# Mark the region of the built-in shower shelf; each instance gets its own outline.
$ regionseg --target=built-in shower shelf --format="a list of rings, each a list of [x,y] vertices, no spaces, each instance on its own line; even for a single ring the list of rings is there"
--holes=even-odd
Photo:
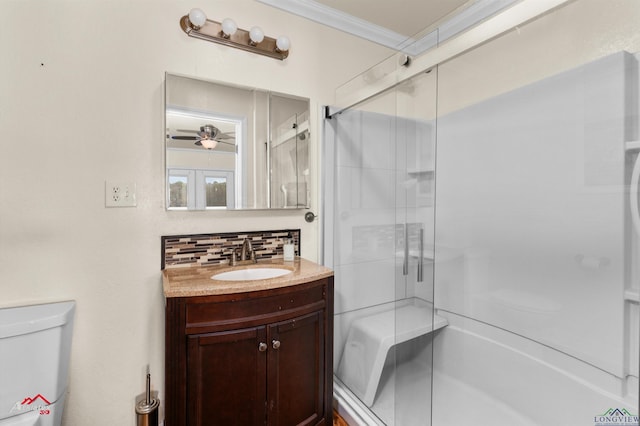
[[[429,305],[419,306],[410,304],[360,318],[353,322],[349,331],[338,373],[344,382],[363,402],[369,406],[373,404],[387,354],[393,346],[432,332],[443,327],[448,324],[446,319],[434,313]]]
[[[429,168],[425,169],[409,169],[407,170],[407,174],[412,175],[418,175],[431,174],[435,173],[435,169],[433,168]]]
[[[640,303],[640,291],[637,289],[626,289],[624,293],[624,299],[627,301],[634,303]]]
[[[625,150],[627,151],[640,150],[640,141],[627,141],[625,144]]]

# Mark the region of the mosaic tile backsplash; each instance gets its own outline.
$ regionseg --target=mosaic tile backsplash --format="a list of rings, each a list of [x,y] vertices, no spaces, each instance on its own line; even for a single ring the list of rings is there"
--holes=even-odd
[[[294,242],[295,255],[300,256],[300,229],[288,229],[284,230],[239,232],[166,236],[162,236],[161,269],[181,267],[194,267],[229,263],[234,249],[240,249],[246,237],[250,240],[257,260],[266,259],[283,258],[283,245],[288,238],[292,238]]]
[[[408,236],[410,249],[419,247],[419,231],[425,226],[421,223],[411,223],[403,224],[372,225],[354,226],[352,229],[352,250],[356,253],[372,251],[376,251],[377,249],[398,251],[403,249],[405,244],[405,237]],[[407,230],[405,235],[405,225]]]

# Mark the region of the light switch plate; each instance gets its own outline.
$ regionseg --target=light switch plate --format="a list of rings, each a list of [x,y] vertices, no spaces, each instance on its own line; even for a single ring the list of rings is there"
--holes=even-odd
[[[105,188],[105,207],[134,207],[137,205],[136,198],[136,184],[129,182],[116,182],[106,181]]]

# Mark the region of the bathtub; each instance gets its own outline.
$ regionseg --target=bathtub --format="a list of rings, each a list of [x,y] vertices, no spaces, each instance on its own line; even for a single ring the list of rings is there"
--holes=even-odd
[[[429,417],[433,426],[456,426],[467,424],[499,426],[566,425],[594,426],[600,424],[637,425],[638,405],[638,379],[632,376],[619,378],[580,360],[526,338],[490,325],[438,309],[438,315],[446,318],[449,324],[421,342],[423,349],[411,359],[404,359],[397,369],[388,368],[387,374],[391,376],[378,391],[374,405],[370,409],[363,404],[336,378],[334,390],[335,409],[352,425],[396,425],[400,426],[429,425]],[[433,375],[415,373],[424,369],[424,359],[432,356],[434,366]],[[627,418],[612,418],[621,413]],[[607,422],[619,419],[618,423]]]

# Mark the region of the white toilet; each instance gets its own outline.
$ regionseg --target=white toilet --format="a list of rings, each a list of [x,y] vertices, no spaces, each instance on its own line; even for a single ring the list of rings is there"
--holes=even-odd
[[[68,381],[68,376],[75,305],[74,301],[7,308],[0,309],[0,426],[60,426]]]

